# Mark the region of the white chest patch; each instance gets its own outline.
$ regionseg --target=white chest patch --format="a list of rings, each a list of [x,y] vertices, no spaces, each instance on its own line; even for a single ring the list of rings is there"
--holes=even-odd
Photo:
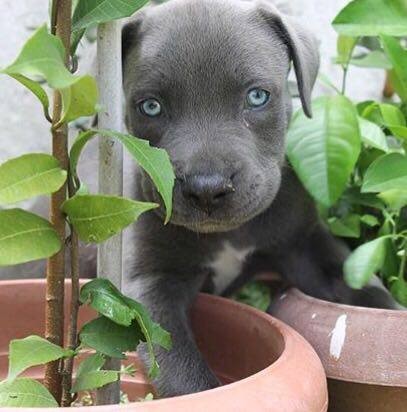
[[[253,252],[255,248],[251,247],[239,250],[234,248],[229,242],[225,242],[222,249],[217,254],[214,261],[208,263],[208,265],[214,272],[213,280],[215,287],[215,293],[218,294],[222,293],[229,284],[240,274],[247,255]]]

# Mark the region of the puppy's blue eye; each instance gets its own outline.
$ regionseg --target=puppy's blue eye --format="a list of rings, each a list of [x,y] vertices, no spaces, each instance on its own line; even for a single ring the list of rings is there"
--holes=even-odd
[[[140,109],[142,113],[143,114],[150,117],[156,117],[160,115],[162,110],[159,101],[153,98],[152,98],[144,100],[140,104]]]
[[[269,100],[270,96],[269,92],[263,89],[257,88],[256,88],[249,91],[246,98],[248,106],[252,108],[256,108],[264,106]]]

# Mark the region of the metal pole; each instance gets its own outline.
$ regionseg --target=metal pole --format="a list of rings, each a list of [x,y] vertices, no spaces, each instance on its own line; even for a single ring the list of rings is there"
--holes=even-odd
[[[121,47],[121,21],[114,21],[103,24],[98,26],[97,48],[98,81],[100,93],[100,101],[102,108],[98,115],[98,128],[103,129],[109,129],[121,132],[122,124],[122,70]],[[104,137],[99,140],[99,193],[122,196],[123,192],[123,152],[121,144],[117,141]],[[98,247],[98,277],[109,279],[116,287],[121,288],[122,270],[122,238],[121,234],[108,240]],[[120,402],[120,382],[114,382],[97,391],[96,401],[98,405],[107,404],[116,404]],[[108,359],[105,365],[107,369],[120,370],[120,360]]]

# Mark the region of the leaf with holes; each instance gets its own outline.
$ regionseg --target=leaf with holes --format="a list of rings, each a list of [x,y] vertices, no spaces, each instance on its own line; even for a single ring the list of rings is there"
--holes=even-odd
[[[61,243],[57,233],[48,221],[36,215],[19,209],[0,210],[0,266],[14,265],[40,259],[46,258],[52,256],[58,252],[61,247]]]
[[[52,156],[45,154],[29,154],[9,160],[0,166],[0,205],[14,203],[36,196],[54,193],[64,184],[67,175],[66,171],[62,170],[57,159]]]

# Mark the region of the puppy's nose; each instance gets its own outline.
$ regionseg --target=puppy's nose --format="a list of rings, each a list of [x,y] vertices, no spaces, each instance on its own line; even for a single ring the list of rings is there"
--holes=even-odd
[[[223,203],[226,197],[235,191],[231,178],[226,178],[219,174],[214,174],[212,175],[195,175],[187,176],[182,183],[182,192],[185,198],[196,207],[209,213],[212,210]]]

